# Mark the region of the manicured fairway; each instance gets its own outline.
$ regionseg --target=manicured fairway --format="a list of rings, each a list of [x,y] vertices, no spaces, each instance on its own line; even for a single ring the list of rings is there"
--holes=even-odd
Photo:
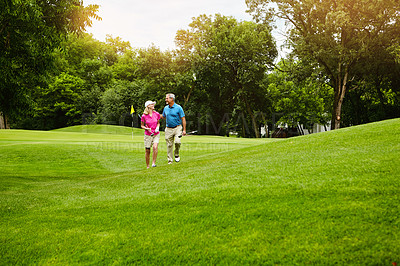
[[[143,131],[135,129],[133,136],[130,128],[103,126],[81,126],[48,132],[10,130],[0,131],[0,264],[239,264],[320,264],[391,265],[400,261],[400,118],[335,131],[288,139],[247,139],[204,136],[188,136],[183,138],[182,162],[167,166],[165,141],[161,138],[157,168],[146,169],[144,160]]]

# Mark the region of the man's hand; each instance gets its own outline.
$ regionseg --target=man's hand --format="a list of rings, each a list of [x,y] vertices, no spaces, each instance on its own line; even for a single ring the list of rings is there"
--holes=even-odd
[[[185,117],[181,117],[182,121],[183,130],[182,135],[185,136],[186,136],[186,118]]]

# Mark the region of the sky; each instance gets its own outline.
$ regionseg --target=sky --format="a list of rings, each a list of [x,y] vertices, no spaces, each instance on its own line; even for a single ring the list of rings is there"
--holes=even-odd
[[[102,19],[101,21],[93,20],[93,26],[87,28],[87,32],[93,34],[94,38],[104,42],[108,33],[114,37],[120,37],[124,41],[129,41],[132,47],[139,48],[147,48],[153,44],[163,50],[172,49],[176,48],[174,41],[176,33],[179,29],[188,29],[193,17],[197,17],[202,14],[211,15],[218,13],[225,16],[233,16],[239,21],[252,21],[251,15],[246,13],[247,7],[244,0],[149,0],[145,1],[141,0],[83,0],[84,5],[95,4],[100,5],[98,14]],[[275,34],[278,44],[282,37]]]

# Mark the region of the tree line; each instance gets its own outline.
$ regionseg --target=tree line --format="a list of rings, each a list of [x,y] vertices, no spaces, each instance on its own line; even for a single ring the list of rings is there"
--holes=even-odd
[[[1,49],[0,110],[2,118],[14,128],[35,129],[51,129],[86,123],[104,123],[130,126],[130,105],[140,116],[145,100],[157,100],[156,110],[163,111],[165,93],[175,93],[178,103],[184,107],[188,123],[188,131],[195,130],[201,134],[227,135],[233,131],[243,137],[260,137],[260,126],[267,125],[272,129],[277,122],[295,126],[299,123],[311,128],[314,123],[323,124],[331,123],[332,129],[395,117],[400,115],[400,59],[398,2],[349,1],[246,1],[255,21],[241,21],[219,14],[197,16],[185,29],[177,31],[175,38],[178,49],[163,51],[154,45],[146,48],[136,48],[120,38],[109,35],[104,43],[83,32],[93,19],[100,19],[96,14],[98,5],[84,6],[81,1],[63,0],[50,4],[46,2],[7,0],[1,10]],[[293,51],[284,59],[277,62],[277,47],[272,34],[273,20],[278,17],[288,21],[289,27],[287,43]]]

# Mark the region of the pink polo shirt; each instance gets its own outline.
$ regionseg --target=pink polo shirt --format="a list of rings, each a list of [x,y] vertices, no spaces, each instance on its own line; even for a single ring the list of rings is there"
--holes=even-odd
[[[150,114],[145,115],[145,114],[142,115],[141,120],[144,124],[147,127],[151,128],[151,133],[147,130],[145,130],[145,134],[150,136],[153,132],[155,135],[159,134],[159,132],[155,133],[155,130],[157,126],[158,120],[160,119],[160,115],[158,112],[154,111],[150,117]]]

